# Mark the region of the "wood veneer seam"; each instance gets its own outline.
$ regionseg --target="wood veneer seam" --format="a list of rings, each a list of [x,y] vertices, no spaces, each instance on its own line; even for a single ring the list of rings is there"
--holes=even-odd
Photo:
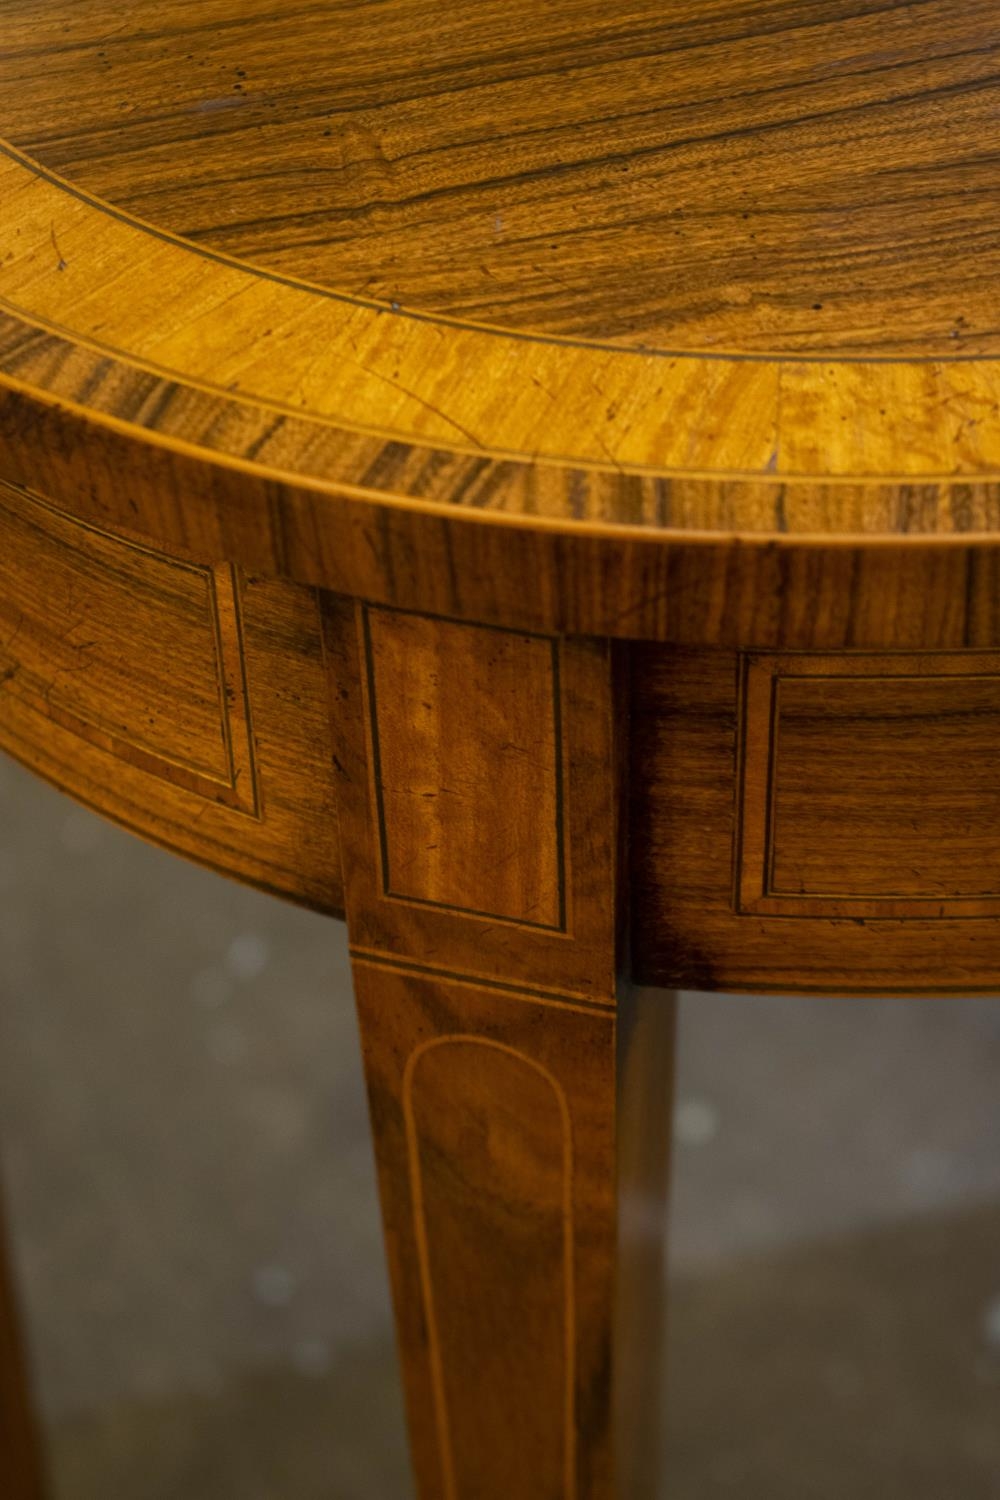
[[[354,962],[398,972],[409,973],[421,978],[429,977],[437,978],[466,987],[485,988],[538,1003],[587,1014],[615,1015],[617,1007],[614,1001],[602,1001],[580,992],[543,989],[513,980],[500,980],[490,975],[450,970],[426,964],[375,948],[352,945],[351,955]]]

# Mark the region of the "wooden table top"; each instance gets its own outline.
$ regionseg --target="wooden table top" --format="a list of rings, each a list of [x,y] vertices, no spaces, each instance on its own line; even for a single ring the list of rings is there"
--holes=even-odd
[[[376,5],[278,5],[242,0],[171,0],[124,22],[118,0],[76,5],[19,0],[5,6],[12,137],[19,146],[80,187],[161,228],[273,272],[364,299],[468,323],[658,352],[940,358],[998,353],[1000,342],[994,286],[1000,271],[1000,187],[990,138],[996,127],[997,10],[985,0],[891,6],[855,0],[598,4],[591,0],[484,0],[448,11],[422,0]]]
[[[154,9],[105,0],[5,0],[0,56],[0,436],[16,449],[28,412],[47,443],[115,447],[138,435],[184,468],[186,519],[169,522],[133,492],[130,509],[96,478],[78,508],[164,538],[223,524],[199,494],[224,471],[243,475],[235,554],[346,592],[371,592],[349,536],[401,524],[449,553],[458,516],[600,545],[590,569],[631,565],[630,543],[705,544],[720,554],[801,543],[965,542],[1000,532],[1000,76],[1000,17],[992,0],[689,0],[610,6],[586,0],[492,0],[447,10],[426,0],[276,5],[265,0],[164,0]],[[650,621],[632,591],[556,623],[676,638],[674,628]]]

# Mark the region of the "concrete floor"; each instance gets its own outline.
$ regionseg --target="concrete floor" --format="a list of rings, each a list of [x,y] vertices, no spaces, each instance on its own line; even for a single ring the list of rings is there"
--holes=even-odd
[[[130,838],[0,761],[0,1134],[3,1168],[59,1500],[411,1500],[371,1158],[342,927],[221,880]],[[839,1001],[687,996],[682,1009],[672,1243],[670,1401],[663,1425],[672,1500],[1000,1500],[1000,1000]]]

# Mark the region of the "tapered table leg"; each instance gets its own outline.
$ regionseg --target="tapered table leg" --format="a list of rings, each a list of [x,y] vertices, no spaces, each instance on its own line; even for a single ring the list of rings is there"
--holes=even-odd
[[[34,1412],[30,1387],[3,1221],[0,1216],[0,1495],[5,1500],[44,1500],[46,1488],[44,1483],[40,1440]]]
[[[671,1160],[674,1062],[677,998],[672,991],[637,990],[621,997],[617,1033],[617,1288],[615,1332],[618,1353],[615,1388],[616,1475],[620,1500],[660,1500],[665,1493],[663,1429],[666,1325],[666,1209]]]
[[[655,1010],[642,1021],[616,981],[618,821],[623,757],[612,658],[601,643],[572,642],[382,609],[355,608],[329,598],[324,606],[341,790],[340,812],[354,972],[418,1494],[433,1500],[653,1500],[656,1482],[639,1450],[655,1433],[656,1327],[670,1082],[671,997],[645,997]],[[645,1328],[632,1292],[643,1283],[650,1298]]]

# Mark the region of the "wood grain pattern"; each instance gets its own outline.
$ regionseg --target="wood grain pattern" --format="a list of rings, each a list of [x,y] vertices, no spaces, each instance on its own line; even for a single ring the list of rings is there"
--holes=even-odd
[[[328,715],[318,607],[311,590],[240,573],[218,558],[193,557],[83,525],[38,497],[0,484],[0,746],[80,799],[144,835],[230,874],[328,911],[343,910],[333,779],[327,751]]]
[[[362,614],[369,732],[384,895],[560,931],[566,919],[561,690],[558,643],[554,639],[476,627],[452,621],[365,609]],[[469,678],[486,672],[489,694],[470,699]]]
[[[740,910],[791,916],[995,916],[1000,914],[1000,855],[996,835],[1000,811],[996,771],[1000,729],[1000,661],[990,653],[969,652],[952,654],[844,657],[776,656],[747,658],[743,706],[744,751],[737,874]]]
[[[0,237],[14,248],[0,266],[0,437],[0,472],[86,519],[372,601],[528,629],[765,648],[880,649],[1000,645],[996,534],[1000,527],[995,369],[991,361],[802,364],[662,358],[441,325],[271,280],[120,219],[9,157],[0,200]],[[142,290],[124,299],[115,290],[123,281]]]
[[[636,480],[627,474],[607,490],[561,470],[551,472],[559,507],[571,504],[571,490],[585,511],[588,494],[613,509],[627,492],[630,529],[583,525],[565,532],[541,514],[547,481],[532,470],[522,475],[511,502],[532,507],[523,522],[505,512],[478,521],[470,510],[390,502],[373,490],[279,475],[227,460],[217,443],[241,423],[242,411],[203,413],[215,436],[205,452],[117,422],[105,426],[71,406],[7,388],[0,379],[0,474],[43,493],[66,511],[114,529],[135,531],[162,544],[237,561],[250,572],[276,575],[397,607],[535,631],[759,649],[947,649],[1000,647],[1000,541],[999,487],[992,483],[860,487],[817,484],[799,495],[789,486],[761,497],[752,486]],[[140,380],[126,386],[130,410],[160,405],[156,383]],[[685,519],[682,528],[654,530],[647,517],[672,514],[676,504]],[[310,464],[336,463],[337,446],[316,445],[307,452]],[[479,468],[441,470],[463,490]],[[693,535],[698,519],[708,520],[718,535]],[[901,529],[899,546],[885,543],[883,527]],[[436,459],[425,455],[421,468],[439,473]],[[845,535],[821,535],[836,524]]]
[[[642,1227],[663,1216],[671,1070],[669,998],[650,997],[663,1014],[639,1027],[627,1002],[619,1056],[617,969],[623,935],[620,805],[625,725],[618,663],[603,643],[550,640],[363,607],[329,597],[324,602],[352,957],[418,1488],[422,1500],[507,1500],[512,1494],[548,1500],[624,1500],[648,1436],[658,1351],[620,1290],[622,1277],[647,1288],[657,1254]],[[511,890],[502,853],[532,822],[554,817],[552,728],[555,693],[562,695],[566,870],[547,854],[536,870],[541,909],[566,912],[564,929],[547,930],[535,921],[387,894],[381,875],[386,852],[426,838],[448,850],[456,880],[466,870],[487,911],[501,912]],[[389,738],[414,734],[380,763],[368,716],[372,659]],[[492,859],[474,838],[477,814],[497,848]],[[377,814],[379,776],[401,794],[382,799],[383,840]],[[461,806],[425,792],[460,786]],[[503,770],[504,745],[518,749],[514,771]],[[512,684],[519,673],[524,694],[513,702]],[[618,1097],[618,1075],[627,1076],[627,1099]],[[422,807],[413,815],[408,796],[416,789]],[[496,779],[482,772],[500,761]]]
[[[214,255],[109,210],[14,152],[0,152],[0,233],[12,248],[0,269],[0,296],[8,312],[23,321],[11,375],[28,355],[22,343],[54,334],[110,360],[95,380],[122,416],[137,416],[123,401],[115,364],[138,365],[146,374],[154,420],[177,398],[158,389],[178,382],[223,400],[232,395],[270,409],[253,442],[270,426],[268,458],[291,468],[300,446],[287,419],[495,460],[488,479],[480,464],[479,505],[495,506],[508,476],[496,461],[556,462],[582,470],[641,472],[682,477],[767,478],[772,497],[777,483],[807,479],[946,479],[1000,469],[994,421],[996,364],[987,356],[864,360],[751,356],[712,350],[678,355],[567,341],[444,320],[310,286]],[[198,437],[197,410],[184,401],[168,418],[175,434]],[[144,290],[131,299],[114,298],[110,289],[126,275]],[[245,430],[222,434],[238,453]],[[399,455],[390,449],[382,470],[399,467]],[[635,521],[626,510],[597,519]],[[87,406],[96,392],[84,385]]]
[[[713,989],[941,993],[994,989],[1000,966],[1000,934],[996,922],[996,846],[993,804],[999,722],[995,659],[983,653],[750,657],[718,652],[671,652],[643,646],[634,654],[632,809],[633,953],[637,979]]]
[[[613,1281],[615,1259],[614,1016],[611,1010],[539,1003],[512,988],[506,993],[361,957],[355,960],[355,979],[418,1490],[428,1500],[507,1500],[511,1494],[566,1500],[604,1500],[618,1493],[614,1482],[611,1396]]]
[[[593,0],[483,1],[441,23],[429,0],[281,8],[232,0],[165,0],[155,14],[122,26],[122,5],[8,0],[0,102],[12,101],[10,132],[18,143],[86,188],[160,225],[283,274],[461,318],[648,347],[896,351],[951,356],[956,346],[997,352],[992,285],[1000,265],[989,223],[1000,206],[990,155],[999,33],[990,0],[938,0],[888,9],[880,0],[679,0],[668,8],[648,0],[609,10]]]
[[[124,492],[100,481],[109,445],[131,436],[167,446],[174,480],[137,499],[134,526],[161,541],[179,466],[193,466],[199,482],[183,485],[188,534],[203,539],[223,521],[240,534],[229,558],[251,568],[266,547],[290,577],[399,606],[489,619],[462,598],[518,574],[517,539],[490,537],[501,567],[484,569],[476,539],[435,512],[552,525],[559,534],[535,543],[536,626],[679,639],[658,605],[672,567],[720,574],[712,621],[754,608],[740,645],[771,646],[782,570],[822,572],[820,600],[837,594],[842,566],[816,538],[864,539],[843,563],[858,575],[860,614],[878,610],[880,573],[951,569],[949,538],[996,530],[1000,440],[992,294],[994,186],[980,137],[993,106],[996,35],[985,0],[929,0],[904,15],[867,0],[684,3],[667,17],[640,5],[608,19],[586,0],[565,0],[535,16],[511,51],[518,18],[491,3],[447,28],[427,28],[416,0],[369,9],[305,7],[290,26],[268,7],[175,0],[156,24],[132,9],[110,30],[101,4],[85,20],[64,0],[30,8],[17,0],[0,81],[0,125],[75,181],[10,150],[1,158],[0,377],[12,426],[56,422],[73,472],[98,474],[63,506],[105,508],[128,526]],[[420,576],[386,553],[386,529],[450,560]],[[219,461],[252,468],[237,521],[217,490]],[[933,537],[929,558],[904,544],[882,559],[875,539]],[[70,82],[81,103],[78,131],[60,108]],[[818,605],[812,644],[837,646]],[[490,236],[496,256],[475,258],[468,234]],[[373,242],[384,244],[394,270],[372,270]],[[539,114],[508,109],[522,88]],[[17,452],[7,475],[32,483]],[[314,250],[328,269],[296,259]]]
[[[40,499],[0,484],[0,674],[9,692],[27,706],[119,758],[253,816],[259,816],[258,776],[252,753],[237,580],[229,567],[190,563],[66,517]]]
[[[570,1110],[565,1091],[550,1070],[504,1042],[458,1034],[425,1041],[410,1054],[403,1085],[413,1211],[432,1364],[437,1375],[438,1424],[448,1488],[454,1493],[510,1492],[533,1486],[543,1493],[574,1495],[576,1452],[575,1163]],[[496,1258],[504,1261],[506,1274],[485,1299],[482,1286],[462,1287],[461,1275]],[[488,1398],[470,1405],[462,1388],[472,1369],[488,1387]],[[533,1328],[531,1340],[509,1338],[510,1323]],[[457,1183],[439,1171],[441,1160],[454,1161]],[[538,1348],[554,1351],[539,1371],[536,1365]],[[507,1439],[499,1451],[489,1436],[497,1428]],[[561,1406],[564,1416],[562,1433],[552,1427]]]
[[[41,1437],[33,1406],[31,1386],[24,1349],[18,1298],[14,1289],[3,1216],[0,1212],[0,1492],[6,1500],[47,1500],[49,1493],[42,1453]]]
[[[662,1202],[670,1005],[619,1024],[617,978],[631,933],[638,978],[694,987],[917,992],[996,988],[1000,974],[993,751],[1000,725],[1000,242],[994,144],[1000,35],[992,0],[679,0],[672,5],[491,0],[442,15],[425,0],[275,6],[263,0],[164,0],[155,14],[131,1],[7,0],[0,63],[0,650],[0,743],[74,794],[171,847],[327,910],[347,905],[417,1468],[424,1500],[614,1500],[650,1439],[654,1365],[628,1372],[619,1346],[642,1309],[612,1290],[618,1208],[639,1203],[640,1233],[622,1214],[620,1257],[636,1287],[657,1283],[662,1235],[641,1233]],[[167,630],[176,661],[156,675]]]
[[[340,774],[339,812],[351,940],[356,952],[373,952],[459,973],[605,1002],[616,986],[617,803],[612,662],[606,643],[547,640],[391,611],[373,611],[325,595],[327,657],[333,685],[333,731]],[[376,684],[379,738],[373,738],[373,697],[365,652],[374,643],[385,674]],[[402,893],[391,875],[401,855],[425,884]],[[511,695],[519,667],[523,698]],[[519,864],[518,883],[511,883],[509,863]],[[439,851],[450,862],[437,868]]]

